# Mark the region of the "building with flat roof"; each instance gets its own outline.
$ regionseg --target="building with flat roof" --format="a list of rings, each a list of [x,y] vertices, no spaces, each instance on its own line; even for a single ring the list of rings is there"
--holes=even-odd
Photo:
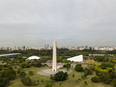
[[[83,55],[78,55],[80,56],[76,56],[66,59],[69,61],[79,62],[83,62]]]
[[[11,53],[9,54],[1,54],[0,57],[12,57],[17,55],[21,55],[23,53]]]

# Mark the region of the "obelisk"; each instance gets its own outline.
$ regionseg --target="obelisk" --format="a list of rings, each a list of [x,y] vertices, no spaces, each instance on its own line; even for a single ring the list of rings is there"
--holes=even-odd
[[[57,56],[56,49],[56,41],[53,41],[53,56],[52,67],[52,71],[55,72],[57,71],[57,58],[56,54]]]

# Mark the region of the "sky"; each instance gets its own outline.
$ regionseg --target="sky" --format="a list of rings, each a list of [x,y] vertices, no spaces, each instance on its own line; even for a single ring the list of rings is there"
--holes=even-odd
[[[48,44],[52,45],[52,42],[55,40],[59,46],[111,46],[116,46],[116,4],[115,6],[116,0],[0,0],[0,46],[45,46],[43,45]]]

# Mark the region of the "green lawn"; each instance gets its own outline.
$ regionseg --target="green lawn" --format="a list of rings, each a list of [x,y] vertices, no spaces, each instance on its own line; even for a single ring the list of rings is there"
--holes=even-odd
[[[81,79],[81,77],[83,74],[84,73],[77,72],[73,69],[75,68],[71,68],[72,71],[69,75],[67,80],[66,81],[54,82],[54,83],[53,87],[112,87],[112,86],[101,83],[95,83],[91,82],[91,77],[95,75],[90,75],[85,79]],[[33,67],[29,68],[25,68],[24,70],[26,73],[27,75],[29,71],[33,71],[34,73],[34,75],[29,77],[33,80],[31,81],[35,81],[39,80],[39,85],[37,86],[30,86],[33,87],[45,87],[46,82],[50,81],[49,76],[45,76],[37,74],[37,71],[40,69],[45,68],[47,67],[37,68]],[[29,86],[24,86],[21,82],[19,76],[17,76],[17,78],[15,80],[11,81],[10,82],[8,87],[31,87]],[[87,81],[88,85],[86,85],[85,86],[84,81]],[[75,77],[73,78],[72,76],[74,73]],[[77,80],[80,79],[82,80]]]

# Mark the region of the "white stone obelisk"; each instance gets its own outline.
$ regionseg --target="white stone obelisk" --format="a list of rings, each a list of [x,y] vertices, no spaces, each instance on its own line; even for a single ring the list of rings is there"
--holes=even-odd
[[[56,41],[53,41],[53,56],[52,67],[52,71],[56,72],[57,70],[57,58],[56,54],[57,56],[56,47]]]

